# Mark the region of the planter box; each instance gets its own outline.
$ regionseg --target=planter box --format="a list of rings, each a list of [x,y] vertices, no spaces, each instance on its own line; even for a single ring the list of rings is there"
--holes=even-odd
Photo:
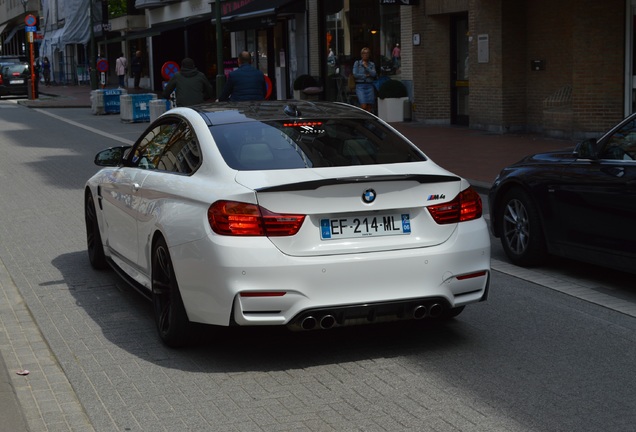
[[[382,119],[387,122],[400,122],[404,121],[404,102],[408,100],[408,97],[403,97],[401,98],[392,98],[378,99],[378,116]]]

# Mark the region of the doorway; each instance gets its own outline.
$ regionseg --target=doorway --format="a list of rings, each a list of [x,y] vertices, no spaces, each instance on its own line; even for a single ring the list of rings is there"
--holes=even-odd
[[[450,55],[451,63],[451,124],[469,126],[469,51],[468,28],[468,13],[451,15],[451,51]]]

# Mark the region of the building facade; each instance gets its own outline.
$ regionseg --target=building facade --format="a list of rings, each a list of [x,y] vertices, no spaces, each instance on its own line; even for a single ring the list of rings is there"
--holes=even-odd
[[[217,21],[215,3],[201,0],[128,0],[125,12],[117,17],[100,2],[83,0],[0,0],[0,54],[20,54],[24,52],[24,16],[29,12],[38,13],[41,37],[39,52],[52,58],[55,80],[64,83],[82,83],[96,51],[112,65],[105,83],[115,83],[112,66],[121,51],[131,60],[136,51],[143,51],[144,65],[143,87],[157,92],[165,79],[162,73],[163,65],[190,56],[211,81],[232,69],[238,52],[246,49],[254,54],[254,64],[272,80],[272,98],[292,98],[294,80],[302,74],[316,77],[322,90],[318,95],[320,99],[351,101],[345,82],[362,47],[370,47],[375,64],[382,74],[405,83],[409,91],[413,120],[433,124],[464,125],[497,133],[534,132],[550,136],[578,139],[596,135],[634,110],[636,81],[634,36],[636,0],[411,0],[225,0],[220,2],[221,16]],[[398,63],[392,58],[397,43],[401,52]],[[221,22],[221,42],[217,42],[217,22]]]

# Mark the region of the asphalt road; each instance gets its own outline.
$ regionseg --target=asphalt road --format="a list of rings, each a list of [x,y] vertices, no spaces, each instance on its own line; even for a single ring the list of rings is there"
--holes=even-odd
[[[547,287],[510,274],[497,243],[493,244],[494,270],[489,301],[468,307],[457,319],[445,324],[385,325],[326,332],[291,333],[269,329],[241,329],[207,337],[197,346],[183,350],[167,350],[157,339],[150,304],[110,272],[93,272],[86,258],[82,192],[85,180],[97,170],[92,161],[97,150],[134,139],[147,124],[123,124],[108,116],[91,116],[87,109],[38,111],[1,101],[0,114],[0,350],[30,431],[438,431],[633,431],[636,424],[636,378],[632,370],[636,353],[636,319],[609,305],[602,306],[559,291],[559,286]],[[557,261],[533,272],[557,281],[577,280],[582,289],[602,291],[623,306],[636,303],[629,276],[570,262]],[[30,369],[28,376],[14,374],[18,369]]]

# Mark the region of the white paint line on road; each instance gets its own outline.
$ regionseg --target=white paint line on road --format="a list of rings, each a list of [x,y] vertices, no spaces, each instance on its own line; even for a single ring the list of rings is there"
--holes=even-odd
[[[38,112],[49,116],[64,122],[78,127],[97,134],[120,142],[124,144],[131,145],[135,143],[130,140],[124,138],[118,137],[103,131],[94,128],[89,126],[84,125],[75,121],[67,119],[42,109],[34,109]]]

